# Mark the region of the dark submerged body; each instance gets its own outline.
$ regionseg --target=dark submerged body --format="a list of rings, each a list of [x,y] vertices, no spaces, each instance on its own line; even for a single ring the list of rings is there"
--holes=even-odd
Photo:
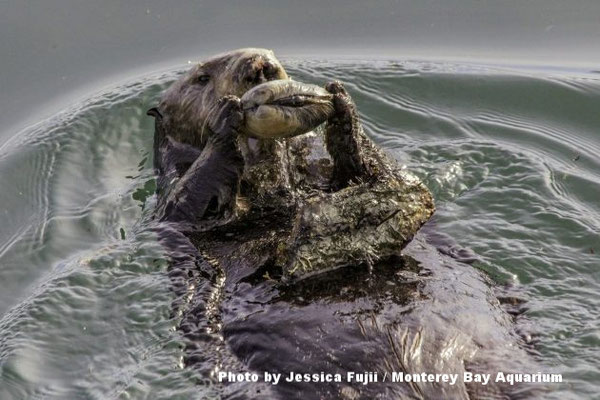
[[[238,101],[228,96],[201,120],[211,131],[201,140],[189,140],[179,129],[166,103],[152,112],[156,119],[155,160],[159,183],[159,234],[173,261],[169,272],[176,296],[174,308],[181,317],[180,329],[186,340],[184,364],[195,367],[208,382],[215,382],[217,371],[258,372],[261,378],[258,383],[220,383],[214,393],[225,398],[337,399],[406,398],[502,398],[517,392],[527,396],[525,389],[495,385],[449,385],[381,382],[384,372],[441,373],[516,371],[528,370],[529,358],[519,344],[511,316],[502,309],[485,277],[468,265],[437,251],[428,241],[429,237],[448,254],[456,254],[451,243],[438,235],[420,234],[400,253],[412,236],[403,238],[395,254],[309,277],[293,284],[283,284],[290,256],[304,237],[298,234],[299,203],[314,192],[333,193],[349,187],[359,193],[379,188],[382,176],[397,176],[394,165],[379,152],[361,130],[356,111],[344,90],[338,87],[337,119],[330,121],[323,144],[319,138],[293,139],[286,150],[281,143],[260,141],[242,145],[238,142],[240,118]],[[261,383],[263,371],[283,373],[342,373],[343,383],[280,383],[276,386]],[[379,382],[366,385],[344,382],[347,372],[378,372]],[[298,156],[324,146],[329,154],[329,163],[298,162]],[[281,78],[270,62],[257,73],[253,70],[250,76]],[[284,177],[277,174],[291,166],[298,169]],[[251,205],[243,208],[235,203],[241,198]],[[300,225],[301,231],[312,227]]]

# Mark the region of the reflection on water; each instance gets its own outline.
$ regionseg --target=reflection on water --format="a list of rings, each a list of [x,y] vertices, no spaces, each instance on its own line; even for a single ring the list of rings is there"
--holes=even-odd
[[[332,63],[289,61],[287,69],[295,79],[319,84],[341,78],[357,103],[368,134],[427,183],[438,203],[436,228],[479,255],[474,266],[482,269],[499,284],[510,284],[528,299],[526,316],[535,329],[540,362],[557,369],[569,383],[550,395],[555,398],[586,398],[600,391],[598,367],[600,310],[598,265],[600,217],[600,162],[597,157],[600,152],[600,83],[595,75],[503,70],[490,67],[412,62]],[[3,223],[0,232],[0,398],[62,398],[139,396],[199,398],[213,388],[199,385],[193,371],[178,368],[182,351],[170,306],[172,299],[162,250],[145,226],[154,206],[154,182],[151,168],[152,122],[144,113],[179,72],[145,77],[108,90],[22,132],[0,148],[0,176]],[[327,285],[322,288],[320,300],[327,299]]]

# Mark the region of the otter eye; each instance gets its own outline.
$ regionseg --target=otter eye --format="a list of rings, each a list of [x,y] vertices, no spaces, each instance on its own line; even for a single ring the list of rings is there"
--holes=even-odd
[[[210,79],[210,75],[199,75],[201,76],[197,77],[196,82],[200,84],[204,84],[208,83]]]

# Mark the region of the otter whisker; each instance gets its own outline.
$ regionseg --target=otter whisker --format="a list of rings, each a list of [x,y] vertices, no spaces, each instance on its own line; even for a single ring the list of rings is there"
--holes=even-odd
[[[213,117],[213,115],[218,109],[218,103],[213,103],[210,107],[207,114],[206,118],[205,118],[200,130],[199,134],[200,136],[200,140],[203,141],[205,132],[209,122]]]

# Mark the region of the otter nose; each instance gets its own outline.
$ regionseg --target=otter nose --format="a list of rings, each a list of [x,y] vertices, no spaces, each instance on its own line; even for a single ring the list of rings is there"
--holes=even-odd
[[[281,67],[269,61],[264,61],[259,64],[255,66],[245,78],[247,82],[254,84],[258,84],[263,83],[267,81],[273,80],[280,79]]]

